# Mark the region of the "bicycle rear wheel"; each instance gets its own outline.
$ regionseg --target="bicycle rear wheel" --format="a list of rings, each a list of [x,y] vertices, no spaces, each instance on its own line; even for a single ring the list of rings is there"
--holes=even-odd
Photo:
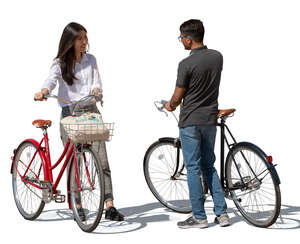
[[[150,146],[145,155],[143,167],[144,167],[144,176],[149,187],[154,196],[166,207],[176,212],[183,213],[188,213],[192,210],[189,198],[189,194],[186,171],[183,165],[183,159],[181,149],[179,145],[175,145],[173,141],[162,142],[158,141]]]
[[[17,207],[20,213],[25,219],[29,220],[33,220],[37,218],[43,210],[45,203],[42,199],[42,190],[29,183],[31,183],[40,186],[40,182],[44,180],[44,166],[43,168],[41,157],[35,145],[31,141],[27,141],[20,145],[15,153],[14,159],[15,163],[13,166],[12,175],[12,183],[14,199]],[[20,176],[24,176],[24,178],[27,182],[23,181]],[[26,175],[25,175],[26,169],[27,171]]]
[[[82,151],[77,158],[77,164],[76,166],[78,174],[75,174],[75,164],[73,159],[72,162],[70,172],[70,192],[72,208],[75,219],[77,223],[82,230],[86,232],[92,232],[98,225],[101,219],[103,211],[104,199],[104,184],[103,171],[93,150],[87,147],[83,147]]]
[[[236,206],[244,218],[250,223],[258,227],[267,227],[272,225],[276,220],[280,212],[281,201],[281,197],[279,185],[273,177],[268,168],[266,156],[261,149],[250,143],[238,143],[229,153],[226,160],[226,173],[227,187],[232,188],[231,193],[232,198]]]

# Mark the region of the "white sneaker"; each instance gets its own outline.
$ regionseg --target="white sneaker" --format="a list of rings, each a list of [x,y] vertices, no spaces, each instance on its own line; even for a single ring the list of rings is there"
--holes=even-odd
[[[214,223],[218,224],[222,227],[225,227],[230,225],[229,217],[226,213],[224,214],[223,214],[219,216],[216,217],[214,221]]]

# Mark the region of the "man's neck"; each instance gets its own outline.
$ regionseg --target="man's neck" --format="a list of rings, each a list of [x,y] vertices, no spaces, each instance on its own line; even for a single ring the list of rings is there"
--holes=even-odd
[[[191,50],[202,47],[204,46],[203,42],[198,43],[200,42],[193,42],[191,46]]]

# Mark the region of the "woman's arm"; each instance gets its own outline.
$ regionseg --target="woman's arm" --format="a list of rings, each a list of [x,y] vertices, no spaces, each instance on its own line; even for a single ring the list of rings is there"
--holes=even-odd
[[[92,92],[102,93],[103,91],[102,87],[102,83],[98,68],[96,59],[95,57],[91,55],[92,60],[91,61],[93,76],[92,90]]]
[[[48,94],[55,88],[57,84],[57,80],[61,77],[61,73],[60,69],[59,62],[58,60],[55,60],[52,65],[48,76],[42,87],[41,91],[37,93],[34,95],[34,99],[37,100],[41,101],[44,100],[43,96]]]
[[[57,80],[61,79],[62,78],[61,71],[60,67],[59,60],[55,59],[50,69],[49,74],[42,87],[42,89],[48,89],[48,93],[52,93],[50,92],[55,88],[57,84]]]

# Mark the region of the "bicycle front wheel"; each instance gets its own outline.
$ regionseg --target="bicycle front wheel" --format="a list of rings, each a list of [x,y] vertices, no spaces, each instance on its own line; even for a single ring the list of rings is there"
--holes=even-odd
[[[236,206],[244,218],[250,223],[258,227],[270,227],[276,220],[280,212],[281,200],[280,187],[270,172],[267,165],[268,163],[266,156],[261,149],[250,143],[238,143],[229,153],[226,160],[226,174],[227,186],[230,190],[232,198]]]
[[[13,169],[12,174],[12,183],[14,199],[17,207],[20,213],[25,219],[29,220],[33,220],[37,218],[43,210],[45,203],[42,199],[42,190],[37,187],[37,186],[41,187],[41,183],[44,179],[44,169],[41,158],[36,146],[31,141],[27,141],[20,145],[15,153]],[[20,177],[24,176],[24,180]]]
[[[181,149],[179,145],[177,145],[172,141],[163,142],[157,141],[150,146],[145,155],[144,160],[144,176],[149,187],[154,196],[166,207],[176,212],[183,213],[188,213],[192,210],[189,198],[189,192],[187,182],[186,170],[183,165],[183,159]]]
[[[92,232],[98,225],[100,221],[103,212],[104,198],[104,184],[103,171],[98,160],[94,151],[87,147],[83,147],[82,151],[77,155],[79,155],[76,159],[77,163],[76,165],[73,159],[72,162],[70,172],[70,192],[72,208],[75,219],[77,223],[82,230],[86,232]]]

